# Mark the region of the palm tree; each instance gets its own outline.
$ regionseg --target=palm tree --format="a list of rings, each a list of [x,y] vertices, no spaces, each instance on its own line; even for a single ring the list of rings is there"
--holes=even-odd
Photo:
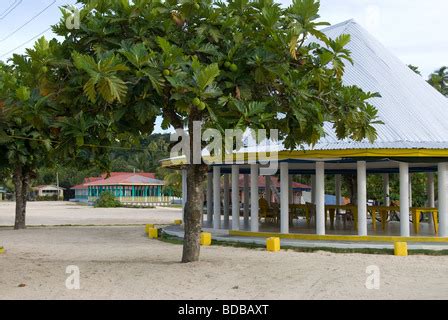
[[[420,68],[411,64],[407,66],[409,67],[409,68],[417,74],[421,76],[422,75],[419,69]]]
[[[428,83],[445,96],[448,97],[448,67],[445,66],[437,70],[431,74]]]

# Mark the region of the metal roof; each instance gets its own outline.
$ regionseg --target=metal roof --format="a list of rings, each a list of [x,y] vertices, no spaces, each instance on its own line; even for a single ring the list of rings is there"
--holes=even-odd
[[[164,181],[159,180],[147,177],[147,176],[137,173],[134,174],[124,175],[119,175],[85,184],[88,186],[109,186],[113,185],[146,186],[164,186]]]
[[[374,98],[369,101],[378,109],[378,117],[385,125],[374,125],[378,133],[378,139],[372,144],[367,141],[355,142],[349,139],[338,141],[331,124],[327,123],[325,129],[327,136],[319,141],[313,150],[376,149],[402,148],[407,149],[448,149],[448,99],[432,87],[419,75],[414,72],[370,34],[352,19],[322,30],[329,38],[334,39],[342,34],[348,34],[352,37],[347,47],[351,52],[354,64],[347,63],[343,80],[346,85],[355,85],[366,91],[381,93],[381,98]]]
[[[111,172],[108,179],[107,174],[103,174],[99,177],[88,177],[84,179],[84,183],[71,187],[72,190],[81,190],[86,189],[90,186],[115,185],[164,185],[164,182],[155,178],[155,174],[153,173],[139,172],[141,173],[119,172]]]
[[[330,38],[334,39],[343,34],[348,34],[352,37],[347,47],[351,52],[353,64],[347,62],[343,79],[344,85],[355,85],[368,92],[377,92],[382,96],[368,101],[377,108],[379,118],[384,124],[374,125],[378,135],[377,139],[373,144],[368,141],[356,142],[350,139],[338,140],[331,123],[325,123],[324,127],[326,134],[314,147],[304,146],[296,150],[336,150],[369,149],[448,149],[448,99],[432,87],[419,75],[413,71],[363,28],[352,19],[321,30]],[[290,151],[285,149],[282,143],[269,143],[269,146],[257,145],[249,133],[245,134],[247,146],[237,152]],[[315,38],[308,42],[319,42]]]

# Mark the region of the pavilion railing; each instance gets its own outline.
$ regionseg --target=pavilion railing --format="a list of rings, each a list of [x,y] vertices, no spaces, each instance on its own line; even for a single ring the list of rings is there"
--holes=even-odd
[[[133,196],[135,197],[129,196],[131,197],[117,197],[117,200],[126,205],[138,205],[149,206],[153,205],[162,206],[166,206],[170,205],[176,200],[178,200],[178,198],[171,196],[157,196],[139,197]],[[94,197],[90,196],[88,199],[89,202],[95,202],[98,198],[99,197]]]

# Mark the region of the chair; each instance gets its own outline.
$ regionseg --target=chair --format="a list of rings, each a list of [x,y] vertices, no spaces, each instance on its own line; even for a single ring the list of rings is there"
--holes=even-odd
[[[260,198],[259,201],[259,220],[261,221],[263,218],[265,222],[270,222],[277,223],[278,221],[278,215],[279,211],[277,211],[274,207],[270,208],[268,203],[264,198]]]
[[[315,219],[316,209],[316,205],[312,203],[307,202],[306,205],[307,209],[306,210],[306,215],[307,225],[309,226],[311,225],[311,221],[314,217]]]

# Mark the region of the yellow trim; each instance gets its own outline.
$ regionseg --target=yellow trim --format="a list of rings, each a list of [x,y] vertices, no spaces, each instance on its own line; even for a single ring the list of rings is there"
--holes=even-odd
[[[5,251],[4,247],[0,247],[0,254],[3,254]]]
[[[348,149],[346,150],[322,150],[300,151],[283,151],[279,153],[280,159],[293,158],[340,158],[363,157],[448,157],[448,149]]]
[[[320,236],[322,235],[299,234],[288,234],[268,233],[258,232],[258,233],[242,231],[229,231],[230,236],[249,237],[256,237],[265,238],[278,237],[282,239],[299,240],[324,241],[337,241],[360,242],[393,242],[391,243],[406,241],[406,242],[421,243],[448,243],[448,238],[434,237],[411,237],[389,236],[367,236],[345,235],[328,235]]]
[[[448,149],[348,149],[344,150],[320,150],[298,151],[284,151],[278,152],[278,160],[295,159],[327,159],[350,158],[381,157],[379,158],[398,157],[439,158],[448,157]],[[185,164],[185,158],[169,159],[161,160],[162,167],[180,166]],[[245,153],[244,156],[245,161],[256,159],[257,153]],[[268,156],[258,160],[270,160]],[[204,157],[204,160],[209,160],[211,157]]]

